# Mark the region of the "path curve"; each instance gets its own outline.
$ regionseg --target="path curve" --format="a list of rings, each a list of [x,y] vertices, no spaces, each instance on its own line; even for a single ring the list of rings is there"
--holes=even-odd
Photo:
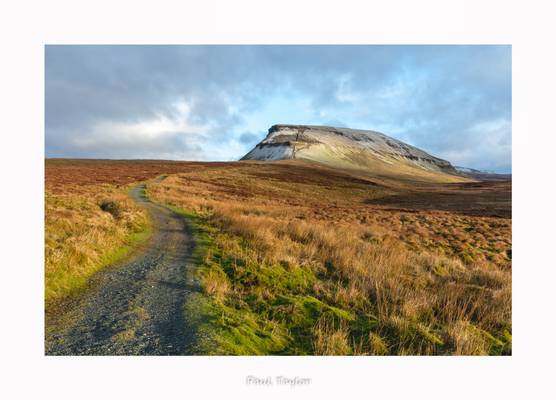
[[[190,354],[194,333],[187,329],[184,317],[183,305],[188,295],[198,290],[198,284],[185,273],[193,268],[190,260],[192,242],[184,218],[169,209],[150,201],[145,194],[145,185],[141,184],[132,189],[131,197],[148,210],[153,222],[153,236],[146,251],[121,265],[108,268],[98,274],[95,289],[80,302],[78,314],[64,331],[48,335],[46,341],[46,355],[169,355]]]

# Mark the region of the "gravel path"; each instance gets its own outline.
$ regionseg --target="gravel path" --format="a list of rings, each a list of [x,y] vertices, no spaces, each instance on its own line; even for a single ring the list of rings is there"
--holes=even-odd
[[[170,210],[149,201],[145,195],[145,185],[139,185],[132,190],[131,196],[150,212],[155,230],[147,251],[121,265],[109,268],[98,275],[95,289],[80,302],[73,319],[63,331],[47,335],[46,342],[46,355],[172,355],[189,354],[195,333],[187,331],[182,307],[188,295],[198,290],[198,284],[189,276],[192,266],[189,261],[192,245],[184,219]]]

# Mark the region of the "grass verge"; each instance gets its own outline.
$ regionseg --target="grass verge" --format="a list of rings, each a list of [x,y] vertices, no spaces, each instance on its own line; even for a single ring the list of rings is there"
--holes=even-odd
[[[485,260],[477,254],[467,261],[461,259],[466,241],[481,240],[498,252],[504,250],[505,242],[491,240],[477,230],[483,226],[505,228],[508,222],[480,217],[467,217],[470,224],[461,225],[458,214],[442,214],[394,212],[387,214],[375,211],[379,219],[352,219],[357,209],[348,211],[336,205],[342,195],[356,205],[357,193],[338,185],[324,187],[315,183],[288,184],[289,201],[284,205],[285,195],[274,195],[282,181],[243,178],[239,169],[228,179],[219,174],[175,175],[149,186],[149,197],[158,202],[171,205],[189,220],[197,246],[194,255],[201,292],[192,297],[185,307],[186,316],[194,319],[200,334],[196,354],[261,355],[265,354],[374,355],[494,355],[511,354],[511,266],[503,256]],[[452,253],[408,239],[407,234],[414,230],[419,238],[436,231],[453,233],[448,242],[463,244]],[[398,220],[404,231],[398,236],[395,230]],[[327,218],[319,217],[324,209]]]
[[[117,187],[110,185],[95,185],[55,193],[45,192],[45,308],[47,320],[84,291],[93,275],[107,266],[115,264],[126,258],[130,253],[151,236],[151,225],[146,213],[127,196],[127,188]]]
[[[189,298],[184,308],[185,315],[198,333],[195,354],[226,355],[337,355],[448,354],[502,355],[511,353],[511,335],[506,328],[494,335],[478,327],[475,323],[464,318],[453,323],[446,321],[442,325],[431,323],[430,316],[411,316],[400,314],[381,315],[381,310],[374,308],[376,316],[368,311],[374,307],[368,304],[352,307],[342,304],[316,288],[327,284],[327,277],[301,265],[290,265],[252,259],[249,241],[241,236],[224,232],[212,219],[210,214],[188,212],[172,207],[189,221],[196,246],[193,258],[197,266],[196,272],[202,291]]]

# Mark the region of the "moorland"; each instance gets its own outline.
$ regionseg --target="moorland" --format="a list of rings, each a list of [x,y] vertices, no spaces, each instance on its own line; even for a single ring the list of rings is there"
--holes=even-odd
[[[159,228],[147,209],[129,197],[129,190],[144,182],[146,198],[182,217],[193,244],[189,258],[199,290],[183,299],[184,328],[195,336],[191,354],[265,355],[273,354],[326,355],[511,355],[511,180],[481,181],[464,178],[444,180],[410,178],[387,172],[373,175],[296,160],[267,162],[252,161],[211,163],[205,162],[76,160],[48,159],[45,164],[45,301],[47,338],[76,322],[65,317],[80,307],[81,300],[98,290],[96,277],[145,251]],[[114,335],[114,341],[133,340],[132,334]]]

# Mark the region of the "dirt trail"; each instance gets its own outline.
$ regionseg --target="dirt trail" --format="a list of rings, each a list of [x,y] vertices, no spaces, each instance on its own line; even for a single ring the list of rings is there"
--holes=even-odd
[[[198,290],[198,284],[192,279],[190,257],[192,243],[183,217],[166,208],[151,202],[145,197],[145,185],[139,185],[132,190],[131,196],[150,212],[155,231],[146,251],[131,260],[106,270],[98,275],[95,289],[81,301],[73,319],[63,331],[46,335],[46,355],[176,355],[189,353],[195,334],[187,329],[182,307],[188,295]]]

